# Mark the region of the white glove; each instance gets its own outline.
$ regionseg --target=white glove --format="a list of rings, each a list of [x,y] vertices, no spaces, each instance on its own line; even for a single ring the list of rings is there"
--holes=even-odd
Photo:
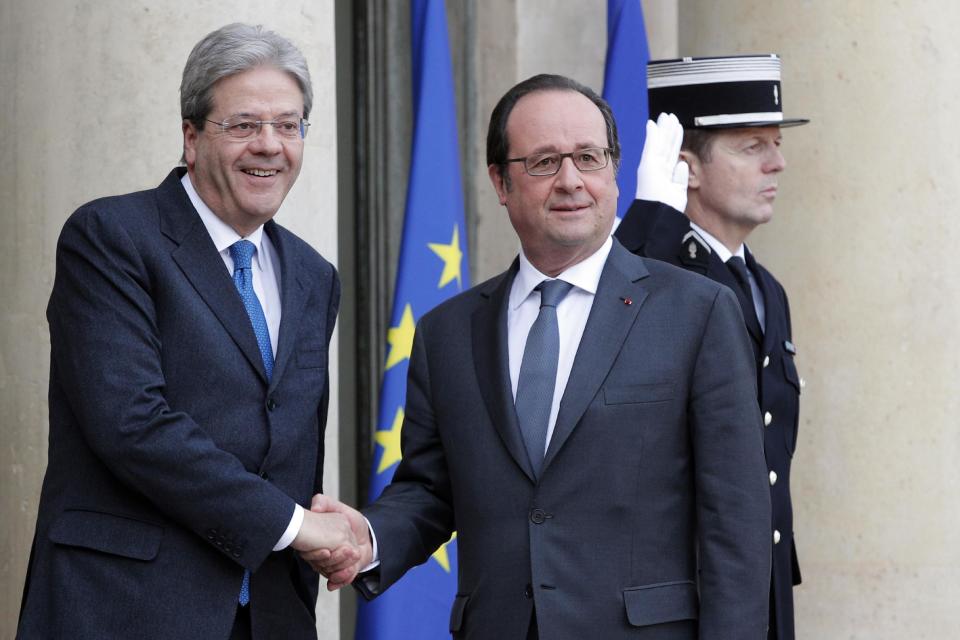
[[[664,203],[681,212],[685,210],[687,199],[687,189],[689,166],[679,158],[683,135],[683,129],[676,116],[672,114],[660,113],[656,122],[648,120],[646,126],[646,137],[641,159],[638,167],[636,199],[659,202]]]

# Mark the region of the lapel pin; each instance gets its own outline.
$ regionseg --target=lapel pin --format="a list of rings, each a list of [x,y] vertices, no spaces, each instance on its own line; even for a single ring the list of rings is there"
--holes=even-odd
[[[632,305],[632,299],[628,297],[622,297],[620,298],[624,304],[628,306]]]

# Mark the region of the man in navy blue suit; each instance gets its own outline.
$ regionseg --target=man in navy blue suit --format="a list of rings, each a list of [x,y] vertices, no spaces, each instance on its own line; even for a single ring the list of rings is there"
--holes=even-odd
[[[73,214],[63,228],[57,251],[56,277],[47,312],[51,339],[49,455],[17,634],[19,638],[315,638],[318,577],[295,552],[334,548],[332,561],[355,562],[359,558],[349,526],[340,514],[317,514],[303,508],[321,488],[328,393],[328,349],[340,298],[336,270],[305,242],[271,220],[299,174],[312,99],[311,81],[303,55],[287,39],[261,28],[234,23],[207,35],[191,52],[182,77],[181,98],[184,167],[175,168],[157,189],[92,201]]]
[[[766,632],[769,579],[769,501],[749,343],[734,293],[716,283],[661,262],[633,256],[610,236],[615,217],[620,146],[610,106],[591,89],[562,76],[539,75],[515,85],[500,99],[490,119],[487,148],[488,175],[522,245],[518,257],[505,272],[436,307],[420,319],[412,347],[403,426],[402,460],[385,492],[361,514],[319,495],[312,507],[348,514],[361,547],[361,562],[341,573],[317,563],[335,586],[352,582],[366,598],[377,597],[457,532],[458,588],[451,608],[450,631],[456,639],[761,639]]]
[[[784,289],[769,271],[757,262],[744,242],[752,231],[772,218],[779,177],[786,164],[780,149],[782,128],[807,123],[806,119],[784,118],[779,59],[775,54],[652,61],[648,67],[650,114],[660,114],[657,125],[648,123],[648,136],[638,177],[638,196],[615,234],[625,247],[640,255],[661,260],[706,276],[731,288],[737,295],[753,351],[759,404],[764,424],[764,445],[772,510],[769,536],[773,546],[769,639],[792,640],[794,633],[792,588],[801,581],[794,538],[789,475],[797,438],[799,399],[802,383],[797,373],[788,302]]]

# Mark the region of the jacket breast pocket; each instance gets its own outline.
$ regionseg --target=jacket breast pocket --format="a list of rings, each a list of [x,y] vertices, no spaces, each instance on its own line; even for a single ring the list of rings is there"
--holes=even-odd
[[[327,352],[326,348],[320,347],[315,348],[303,349],[297,352],[296,360],[298,368],[320,368],[325,367],[327,359]]]
[[[674,397],[674,384],[670,382],[654,382],[650,383],[604,388],[604,400],[607,405],[651,403],[662,402],[670,400]]]
[[[626,611],[629,623],[634,626],[645,626],[664,623],[698,619],[699,606],[696,585],[691,581],[678,581],[643,586],[624,589],[623,594]]]
[[[118,515],[88,510],[65,510],[54,522],[49,533],[49,539],[55,544],[89,549],[137,560],[148,561],[152,560],[157,556],[164,533],[163,526]]]

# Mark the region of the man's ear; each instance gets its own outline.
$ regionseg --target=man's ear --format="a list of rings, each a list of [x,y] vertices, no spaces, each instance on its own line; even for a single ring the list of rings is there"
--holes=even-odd
[[[702,165],[700,160],[697,155],[687,150],[680,150],[679,159],[683,161],[688,165],[689,173],[687,185],[689,189],[697,189],[699,186],[699,180],[702,170]]]
[[[501,173],[501,165],[493,164],[488,166],[488,174],[492,184],[498,195],[500,205],[506,205],[506,198],[507,190],[504,177]]]
[[[201,133],[190,120],[185,119],[182,121],[183,143],[183,149],[184,159],[188,168],[191,169],[194,167],[196,158],[196,143],[198,138]]]

